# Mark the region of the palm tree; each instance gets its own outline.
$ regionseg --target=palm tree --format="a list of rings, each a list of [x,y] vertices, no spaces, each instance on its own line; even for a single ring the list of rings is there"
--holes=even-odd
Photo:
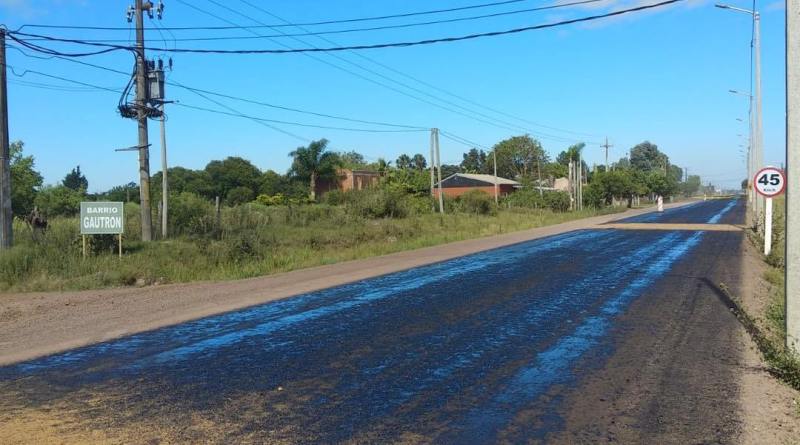
[[[316,199],[315,191],[317,180],[321,178],[331,178],[336,176],[336,172],[340,162],[338,155],[333,152],[326,152],[328,140],[322,139],[317,141],[313,141],[306,147],[299,147],[288,155],[294,159],[290,170],[290,174],[302,179],[308,180],[310,188],[309,197],[312,201]]]
[[[411,168],[412,164],[412,158],[410,157],[406,154],[401,154],[397,159],[395,163],[397,168],[403,170]]]

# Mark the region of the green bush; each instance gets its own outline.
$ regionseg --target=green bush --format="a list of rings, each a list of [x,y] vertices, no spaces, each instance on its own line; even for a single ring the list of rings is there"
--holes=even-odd
[[[347,192],[339,190],[332,190],[325,193],[322,197],[322,202],[329,205],[344,205],[347,200]]]
[[[516,191],[504,198],[504,203],[511,207],[526,208],[537,209],[547,207],[543,197],[543,193],[538,190],[530,188],[524,188]]]
[[[477,190],[471,190],[458,197],[460,210],[467,213],[471,213],[485,215],[492,213],[495,209],[493,198],[483,191]]]
[[[240,186],[230,189],[226,196],[226,202],[228,205],[235,206],[247,203],[253,201],[254,197],[254,194],[251,188]]]
[[[195,194],[187,192],[171,197],[169,211],[170,231],[173,235],[177,234],[195,236],[203,236],[211,234],[216,229],[216,223],[214,213],[214,205],[209,201]]]
[[[367,218],[375,218],[396,217],[401,218],[406,216],[406,209],[402,202],[403,198],[403,194],[396,191],[392,191],[380,188],[374,188],[362,190],[352,190],[347,192],[345,203],[346,212],[351,215]]]
[[[568,192],[556,191],[548,191],[544,193],[544,201],[547,207],[556,212],[564,212],[569,210],[570,206],[570,198]]]
[[[605,200],[602,191],[599,186],[593,184],[589,184],[584,186],[582,194],[583,196],[583,203],[585,207],[599,209],[605,207]]]
[[[257,196],[256,201],[258,203],[265,206],[271,206],[284,205],[287,201],[286,197],[280,193],[271,196],[263,194]]]
[[[73,216],[79,214],[80,210],[80,202],[85,199],[83,190],[73,190],[61,185],[56,186],[47,186],[42,188],[35,197],[34,204],[39,208],[41,212],[49,217],[60,216]]]

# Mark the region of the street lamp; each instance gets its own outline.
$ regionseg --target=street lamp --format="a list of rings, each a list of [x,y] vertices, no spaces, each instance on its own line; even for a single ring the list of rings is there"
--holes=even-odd
[[[748,184],[751,179],[752,173],[763,165],[762,105],[761,80],[760,22],[760,15],[758,11],[741,8],[725,4],[715,4],[717,8],[725,9],[750,15],[753,19],[753,35],[752,44],[754,64],[753,70],[754,78],[754,84],[753,95],[742,93],[735,90],[728,90],[733,93],[748,96],[750,100],[751,116],[751,145],[748,178]],[[751,197],[750,201],[755,201],[755,211],[752,215],[752,224],[757,227],[760,220],[759,216],[764,206],[764,199],[749,191]]]

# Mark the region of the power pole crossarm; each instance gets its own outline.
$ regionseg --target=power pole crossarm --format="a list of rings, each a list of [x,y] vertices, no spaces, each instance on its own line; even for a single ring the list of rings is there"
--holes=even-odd
[[[12,232],[12,221],[13,219],[11,197],[10,156],[8,120],[7,93],[7,82],[6,75],[7,73],[5,43],[6,33],[4,28],[0,28],[0,250],[6,249],[11,247],[13,239]]]

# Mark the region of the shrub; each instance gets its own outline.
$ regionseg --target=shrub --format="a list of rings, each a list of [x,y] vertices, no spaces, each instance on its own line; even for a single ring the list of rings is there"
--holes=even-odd
[[[485,215],[492,213],[494,206],[493,199],[485,192],[478,190],[472,190],[458,197],[461,211],[471,213]]]
[[[602,190],[597,185],[589,184],[583,188],[583,202],[584,206],[597,209],[604,207],[605,202]]]
[[[400,192],[377,188],[371,189],[348,191],[346,201],[346,212],[351,215],[361,216],[367,218],[402,217],[406,216],[405,209],[402,203],[403,196]]]
[[[517,191],[511,194],[504,199],[504,202],[511,207],[528,208],[538,209],[546,207],[546,204],[544,200],[543,195],[540,191],[530,188],[525,188]]]
[[[73,216],[78,214],[80,210],[80,203],[84,198],[84,194],[82,190],[73,190],[62,185],[56,186],[46,186],[39,191],[34,202],[44,214],[50,217],[57,216]]]
[[[570,209],[570,197],[567,192],[557,191],[549,191],[544,193],[544,201],[547,207],[556,212],[564,212]]]
[[[322,197],[322,202],[329,205],[342,205],[346,203],[347,197],[347,193],[343,191],[339,190],[332,190],[325,193]]]
[[[226,204],[233,206],[244,204],[253,201],[254,195],[253,191],[247,187],[240,186],[232,189],[228,191],[226,198]]]
[[[286,204],[287,200],[282,193],[278,193],[272,196],[261,194],[256,198],[256,202],[262,205],[267,206],[271,206],[282,205]]]
[[[195,194],[186,192],[173,196],[170,201],[169,216],[171,232],[175,234],[181,234],[197,236],[202,236],[210,234],[214,231],[216,224],[213,205],[208,201]]]

